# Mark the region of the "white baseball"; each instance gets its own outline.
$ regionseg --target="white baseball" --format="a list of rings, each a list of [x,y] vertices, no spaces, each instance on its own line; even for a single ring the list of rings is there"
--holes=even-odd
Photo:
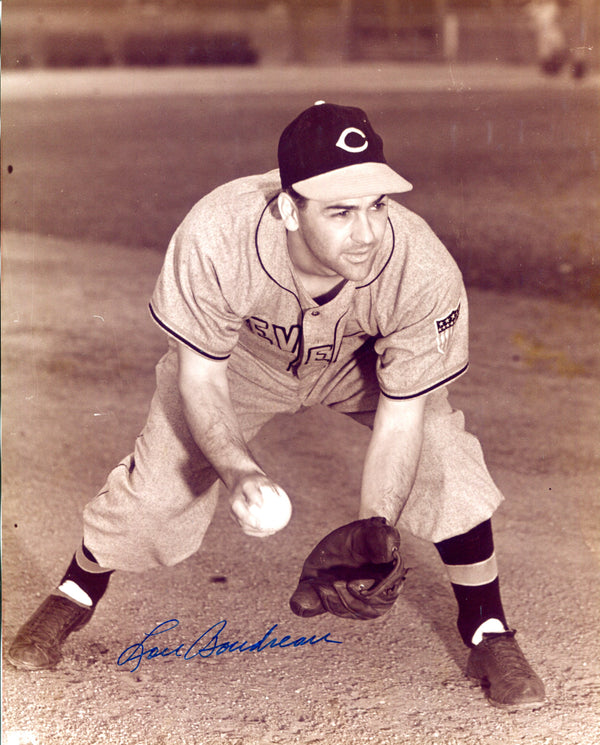
[[[289,498],[285,492],[280,488],[273,488],[263,485],[260,489],[262,500],[262,505],[253,504],[248,507],[248,512],[251,518],[252,522],[250,535],[257,535],[252,530],[265,535],[269,535],[279,531],[287,525],[291,517],[292,511],[292,506]]]

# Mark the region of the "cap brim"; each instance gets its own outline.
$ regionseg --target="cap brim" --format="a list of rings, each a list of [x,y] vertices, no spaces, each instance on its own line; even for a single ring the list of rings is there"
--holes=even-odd
[[[398,174],[386,164],[374,162],[356,164],[327,172],[293,184],[293,188],[303,197],[323,201],[358,198],[366,196],[401,193],[412,190],[412,185]]]

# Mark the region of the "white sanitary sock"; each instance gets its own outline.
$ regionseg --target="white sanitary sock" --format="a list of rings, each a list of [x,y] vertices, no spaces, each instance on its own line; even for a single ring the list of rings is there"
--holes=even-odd
[[[478,628],[472,638],[472,644],[477,645],[482,641],[484,633],[501,633],[506,631],[504,624],[499,619],[491,618],[482,623]]]
[[[91,599],[87,593],[79,587],[76,583],[71,580],[67,580],[59,586],[58,590],[78,603],[91,607],[93,604]]]

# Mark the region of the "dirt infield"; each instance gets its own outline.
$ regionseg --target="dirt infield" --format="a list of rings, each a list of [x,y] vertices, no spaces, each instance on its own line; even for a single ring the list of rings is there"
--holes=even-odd
[[[286,604],[303,557],[318,535],[353,517],[366,432],[321,409],[273,422],[253,445],[260,460],[292,496],[295,512],[288,529],[264,541],[245,537],[230,520],[223,502],[200,552],[179,566],[140,575],[117,574],[91,625],[73,637],[58,670],[28,675],[3,666],[4,742],[12,744],[209,745],[347,745],[360,742],[381,745],[494,745],[498,744],[592,745],[600,738],[598,528],[600,312],[551,301],[475,291],[471,293],[472,371],[453,387],[453,401],[465,411],[469,427],[481,437],[492,473],[508,497],[496,516],[496,536],[505,603],[525,651],[547,684],[549,703],[538,711],[514,714],[493,709],[464,677],[465,652],[454,629],[454,602],[433,547],[404,535],[404,550],[411,570],[405,591],[389,618],[367,625],[326,617],[311,622],[293,617]],[[3,239],[3,443],[4,635],[8,639],[59,577],[80,537],[80,511],[116,460],[126,453],[142,424],[153,385],[153,364],[164,349],[164,337],[149,321],[145,305],[161,261],[158,252],[4,232]],[[276,623],[279,635],[329,634],[343,644],[208,659],[199,662],[145,661],[135,673],[117,664],[120,653],[166,619],[179,619],[182,639],[192,639],[224,618],[229,639],[258,639]]]

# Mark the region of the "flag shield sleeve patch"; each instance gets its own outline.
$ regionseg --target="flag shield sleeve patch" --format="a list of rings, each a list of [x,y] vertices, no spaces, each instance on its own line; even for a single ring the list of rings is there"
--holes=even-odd
[[[444,354],[448,351],[455,325],[459,317],[460,311],[460,303],[458,307],[451,311],[445,318],[435,319],[437,347],[439,353]]]

